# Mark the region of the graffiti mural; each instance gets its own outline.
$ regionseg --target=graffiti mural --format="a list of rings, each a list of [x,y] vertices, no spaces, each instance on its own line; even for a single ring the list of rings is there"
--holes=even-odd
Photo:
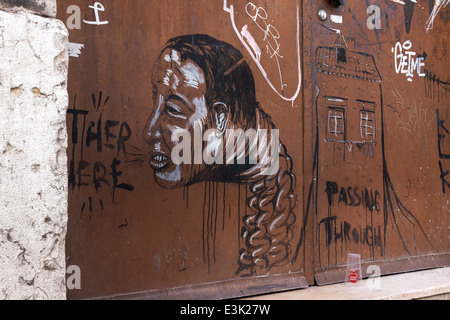
[[[344,245],[348,247],[354,244],[366,244],[369,248],[371,259],[384,258],[387,227],[389,223],[394,223],[405,250],[409,252],[415,244],[406,242],[404,235],[412,232],[408,224],[419,232],[414,238],[420,234],[428,239],[415,215],[402,204],[393,186],[386,163],[385,132],[384,134],[382,79],[372,55],[351,51],[343,46],[336,47],[320,47],[316,49],[318,81],[322,85],[317,88],[317,133],[316,151],[319,155],[314,166],[319,171],[315,174],[319,180],[326,181],[326,186],[319,186],[318,203],[328,202],[327,217],[318,216],[317,238],[319,243],[325,244],[328,250],[333,241],[335,247]],[[350,185],[343,183],[347,178],[340,183],[333,181],[338,176],[332,169],[350,167],[363,162],[364,166],[359,165],[358,174],[366,179],[365,185]],[[345,215],[349,213],[348,206],[362,208],[366,215],[363,240],[352,230],[350,217],[345,220]],[[358,91],[338,93],[341,87],[335,85],[338,78],[343,85],[348,82],[348,87],[355,87],[353,83],[357,82]],[[318,246],[320,263],[322,246]],[[330,264],[331,257],[327,256],[327,264]],[[325,149],[324,153],[320,152],[321,146]],[[399,219],[405,219],[405,223],[400,223]],[[384,187],[377,190],[377,184]],[[406,223],[406,230],[400,227]]]
[[[309,128],[311,145],[310,179],[305,213],[314,230],[315,281],[324,284],[339,281],[349,253],[362,253],[363,264],[377,263],[391,270],[402,270],[402,260],[417,256],[417,268],[428,265],[419,257],[431,252],[439,255],[446,251],[445,245],[430,232],[430,223],[439,221],[446,226],[449,200],[443,192],[447,186],[447,170],[433,163],[439,148],[433,135],[436,116],[435,101],[441,105],[446,98],[446,82],[429,71],[435,64],[430,55],[429,43],[420,42],[418,52],[413,51],[417,43],[409,40],[409,34],[430,34],[423,19],[414,14],[416,3],[412,1],[386,1],[377,4],[379,11],[373,24],[363,24],[364,20],[356,13],[365,10],[365,4],[351,5],[333,13],[342,15],[338,22],[327,20],[317,25],[311,34],[320,33],[321,37],[312,37],[310,49],[314,53],[311,74],[314,81],[311,85],[310,98],[312,115]],[[446,128],[438,109],[437,115],[440,144],[446,138]],[[399,263],[383,263],[395,256]],[[352,30],[346,27],[346,22],[356,28]],[[449,259],[443,253],[441,262]],[[417,204],[418,199],[422,199],[422,205]],[[435,214],[429,210],[435,206]],[[399,11],[399,4],[405,10]]]
[[[69,154],[70,220],[67,247],[70,263],[79,266],[92,289],[68,292],[72,298],[122,296],[143,292],[148,297],[164,298],[171,294],[180,295],[186,286],[197,286],[199,296],[210,295],[206,283],[217,283],[215,297],[231,297],[307,286],[303,269],[304,264],[301,162],[295,159],[301,156],[297,143],[299,133],[301,76],[300,54],[301,8],[295,1],[283,10],[295,23],[287,23],[275,2],[265,6],[259,1],[191,1],[189,13],[173,13],[183,7],[179,2],[162,3],[155,1],[98,2],[82,1],[70,4],[60,0],[61,16],[70,30],[71,82],[71,106],[66,117],[71,137]],[[210,22],[219,14],[223,21],[212,28]],[[104,270],[101,277],[94,274],[93,264]],[[135,30],[133,37],[123,30]],[[163,27],[157,23],[158,19],[164,19]]]
[[[271,134],[275,127],[270,117],[261,108],[256,98],[254,81],[252,72],[241,53],[230,45],[206,35],[197,34],[177,37],[169,41],[154,66],[152,80],[154,103],[152,114],[148,119],[143,135],[149,146],[150,165],[154,171],[155,181],[163,188],[180,188],[204,181],[215,183],[230,183],[245,184],[250,189],[247,197],[248,213],[242,217],[244,224],[240,230],[242,247],[239,252],[237,274],[245,273],[249,275],[266,272],[274,266],[290,263],[294,252],[292,245],[292,227],[296,219],[293,210],[295,203],[294,189],[295,177],[292,171],[292,161],[284,146],[276,141],[267,146],[267,142],[279,139],[278,135]],[[217,231],[217,216],[213,217],[210,212],[204,213],[203,247],[204,259],[209,264],[217,259],[213,233]],[[179,143],[174,137],[174,133],[184,128],[186,135],[182,137],[190,142],[183,151],[183,161],[178,164],[174,162],[173,151]],[[211,161],[203,157],[211,149]],[[220,200],[215,196],[215,203]]]
[[[68,290],[68,298],[232,298],[343,281],[348,254],[361,255],[363,271],[373,264],[386,274],[448,265],[448,210],[450,202],[449,124],[447,60],[448,1],[358,1],[335,7],[330,1],[199,0],[173,1],[139,0],[111,1],[58,0],[58,17],[67,24],[70,34],[69,108],[66,116],[69,133],[69,219],[66,249],[68,263],[81,269],[81,290]]]

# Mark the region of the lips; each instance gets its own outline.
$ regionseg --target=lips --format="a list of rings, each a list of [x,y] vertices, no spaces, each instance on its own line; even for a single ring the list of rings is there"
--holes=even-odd
[[[155,170],[160,170],[168,166],[170,162],[170,160],[166,155],[162,154],[152,154],[150,157],[150,166]]]
[[[157,156],[153,156],[152,159],[153,161],[162,162],[170,160],[168,159],[169,158],[163,155],[155,155]]]

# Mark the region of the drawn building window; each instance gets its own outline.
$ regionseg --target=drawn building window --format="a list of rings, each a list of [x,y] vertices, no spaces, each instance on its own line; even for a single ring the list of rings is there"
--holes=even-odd
[[[361,138],[366,141],[370,140],[374,140],[375,136],[375,125],[374,112],[365,111],[361,111],[360,114],[361,122],[360,126],[361,132]]]
[[[328,115],[327,134],[327,138],[328,142],[345,142],[346,138],[346,122],[345,113],[347,104],[347,100],[342,98],[336,97],[325,97],[326,101]]]
[[[336,137],[343,137],[345,128],[345,110],[340,108],[329,108],[328,113],[328,123],[329,133],[330,133]]]
[[[360,129],[361,139],[364,141],[374,141],[376,132],[375,131],[375,103],[367,101],[357,100],[358,107],[360,111]]]

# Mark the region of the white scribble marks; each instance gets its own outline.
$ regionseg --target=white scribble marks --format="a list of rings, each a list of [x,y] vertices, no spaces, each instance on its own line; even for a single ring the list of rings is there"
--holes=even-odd
[[[93,9],[95,14],[95,21],[89,21],[83,20],[84,23],[92,25],[104,25],[110,23],[107,21],[101,21],[99,16],[99,12],[101,12],[105,11],[105,7],[101,3],[97,2],[95,2],[93,6],[89,6],[89,8]]]
[[[435,0],[435,2],[434,7],[430,16],[426,24],[426,30],[427,32],[431,29],[433,28],[434,21],[439,12],[442,8],[447,6],[450,2],[450,0]]]
[[[181,65],[180,57],[178,52],[174,50],[171,50],[170,54],[171,55],[167,54],[164,56],[164,60],[170,63],[175,62],[177,65]]]
[[[258,62],[260,62],[261,54],[261,50],[259,46],[254,38],[248,30],[248,26],[246,24],[242,29],[241,34],[247,41],[253,50],[255,55]]]
[[[194,88],[198,89],[200,85],[205,83],[205,80],[203,75],[201,69],[194,64],[192,63],[187,63],[180,68],[185,78],[185,84],[188,86],[194,87]]]
[[[245,47],[263,75],[269,85],[283,100],[292,102],[293,105],[300,92],[302,83],[301,66],[300,39],[300,24],[299,9],[297,5],[297,31],[296,40],[297,46],[298,80],[297,90],[291,98],[287,97],[283,94],[283,90],[277,90],[269,78],[256,53],[250,48],[248,43],[239,30],[236,25],[235,18],[234,8],[233,4],[228,7],[227,0],[224,0],[223,10],[230,14],[230,19],[234,30],[244,47]],[[277,41],[280,37],[278,32],[274,27],[269,24],[265,24],[267,28],[263,29],[265,36],[264,40],[270,43],[265,47],[271,55],[271,58],[275,57],[279,68],[278,58],[282,58],[279,54],[279,45]],[[246,8],[247,14],[255,19],[260,18],[263,20],[267,19],[262,11],[256,8],[257,15],[249,14],[249,8],[255,9],[253,4],[248,3]],[[282,89],[285,85],[281,79]],[[274,42],[269,42],[269,37]],[[253,7],[248,7],[253,5]],[[261,25],[259,25],[260,29]]]

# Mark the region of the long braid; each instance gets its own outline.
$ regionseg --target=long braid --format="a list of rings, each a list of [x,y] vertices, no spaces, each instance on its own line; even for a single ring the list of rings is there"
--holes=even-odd
[[[284,146],[280,144],[279,168],[275,174],[267,176],[257,174],[249,178],[249,190],[252,194],[247,200],[247,205],[250,210],[243,218],[243,226],[241,230],[241,236],[243,245],[240,250],[238,274],[242,275],[267,274],[271,268],[280,266],[289,263],[292,257],[293,249],[290,242],[293,238],[293,228],[296,218],[293,209],[296,201],[294,193],[295,183],[295,176],[292,171],[292,161]]]
[[[268,273],[271,268],[281,266],[291,262],[294,254],[290,243],[293,237],[293,227],[296,219],[293,209],[295,205],[294,189],[295,185],[295,176],[292,171],[292,161],[284,146],[280,144],[279,167],[276,173],[267,176],[263,174],[264,164],[256,165],[249,170],[232,177],[232,181],[246,182],[252,195],[245,200],[250,212],[243,217],[241,235],[241,244],[237,274],[241,275],[264,274]],[[270,130],[275,128],[271,119],[260,107],[256,99],[255,81],[250,67],[243,57],[242,53],[231,45],[203,34],[180,36],[169,40],[161,54],[168,49],[178,52],[182,61],[191,60],[203,70],[207,87],[205,99],[208,106],[218,101],[227,106],[229,115],[229,121],[238,129]],[[232,175],[222,166],[217,176],[210,176],[210,180],[221,179],[228,182]],[[194,183],[195,179],[191,179],[190,183]]]

